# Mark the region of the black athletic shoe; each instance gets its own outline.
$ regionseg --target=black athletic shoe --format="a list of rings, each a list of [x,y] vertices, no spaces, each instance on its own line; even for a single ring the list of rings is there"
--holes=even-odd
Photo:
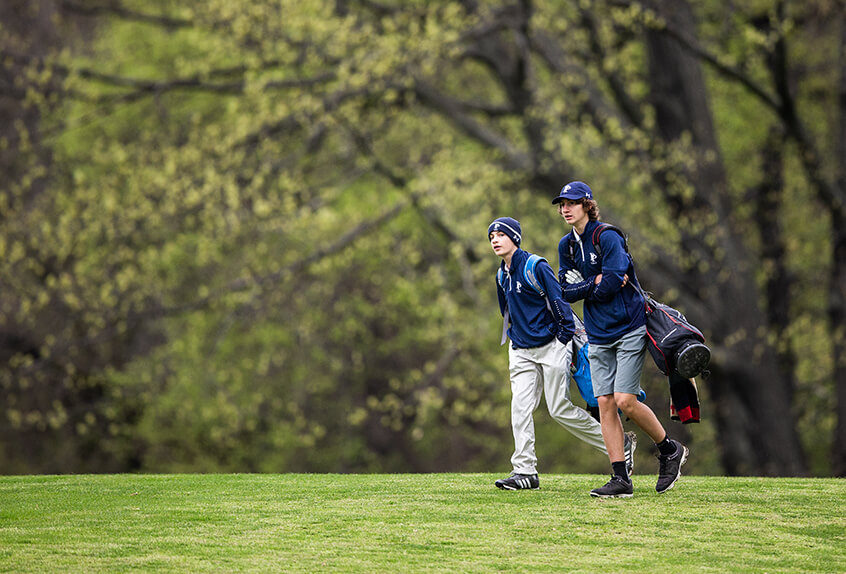
[[[700,375],[707,367],[710,361],[711,354],[709,348],[705,345],[699,342],[695,342],[686,345],[676,354],[676,369],[680,375],[686,378],[693,378]]]
[[[539,489],[539,479],[537,474],[529,475],[515,473],[507,478],[498,480],[494,483],[498,488],[506,490]]]
[[[657,493],[662,493],[672,488],[680,476],[681,467],[686,461],[689,453],[689,449],[677,441],[672,440],[677,449],[676,453],[668,456],[658,454],[659,464],[659,475],[656,487]]]
[[[625,433],[624,442],[624,451],[627,475],[631,476],[634,468],[634,453],[637,447],[637,437],[634,431],[629,431]]]
[[[603,486],[590,491],[591,497],[606,498],[628,498],[633,496],[633,485],[631,481],[626,481],[621,477],[616,475],[612,475],[610,480]]]

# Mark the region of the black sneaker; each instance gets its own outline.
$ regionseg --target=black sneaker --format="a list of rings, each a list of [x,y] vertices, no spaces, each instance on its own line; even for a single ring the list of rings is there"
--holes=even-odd
[[[634,468],[634,453],[637,447],[637,438],[636,433],[632,431],[625,432],[624,443],[624,451],[627,475],[631,476]]]
[[[612,475],[610,480],[602,487],[591,490],[589,494],[593,497],[604,498],[628,498],[633,496],[633,485],[631,481],[626,481],[621,477],[616,475]]]
[[[687,379],[699,376],[707,367],[710,361],[711,354],[709,348],[703,344],[698,342],[694,342],[686,345],[676,353],[676,369],[680,375]]]
[[[672,488],[680,476],[680,471],[681,467],[686,461],[689,453],[689,449],[677,441],[672,440],[677,449],[675,454],[667,456],[658,454],[659,464],[659,475],[656,487],[657,493],[662,493]]]
[[[498,480],[494,483],[498,488],[506,490],[539,489],[539,479],[537,474],[529,475],[515,473],[507,478]]]

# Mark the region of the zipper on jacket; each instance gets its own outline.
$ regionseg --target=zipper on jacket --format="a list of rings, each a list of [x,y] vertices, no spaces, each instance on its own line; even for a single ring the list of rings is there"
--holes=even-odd
[[[573,229],[573,233],[574,237],[580,248],[583,263],[584,262],[586,261],[585,256],[583,244],[581,237],[575,229]]]

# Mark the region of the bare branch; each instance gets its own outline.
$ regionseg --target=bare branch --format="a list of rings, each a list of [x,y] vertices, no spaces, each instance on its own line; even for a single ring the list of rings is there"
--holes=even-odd
[[[464,112],[459,104],[449,97],[442,94],[426,83],[419,81],[414,85],[414,90],[421,102],[437,110],[445,115],[456,125],[468,135],[487,146],[498,150],[503,153],[508,167],[515,169],[528,170],[532,167],[529,157],[523,152],[515,148],[505,137],[482,125]]]
[[[402,8],[395,6],[388,6],[372,0],[354,0],[363,7],[369,10],[379,17],[392,16],[399,12]]]
[[[257,287],[265,289],[273,286],[286,277],[300,272],[321,260],[341,252],[352,246],[355,242],[396,217],[411,204],[411,200],[404,200],[374,218],[362,222],[333,242],[317,250],[308,256],[294,262],[278,271],[259,277],[239,278],[205,297],[182,305],[147,309],[131,315],[128,322],[131,324],[144,319],[155,319],[208,308],[217,301],[230,294],[241,292]]]
[[[615,100],[631,124],[640,127],[643,122],[643,116],[639,104],[631,96],[625,88],[625,83],[615,72],[603,69],[603,74],[606,78]],[[602,45],[595,17],[589,10],[582,9],[582,17],[589,34],[591,50],[600,63],[607,61],[608,57]]]
[[[841,182],[830,182],[824,177],[821,155],[810,134],[799,115],[796,102],[789,84],[788,51],[784,35],[780,34],[776,42],[772,56],[772,73],[777,92],[781,102],[779,109],[779,117],[797,144],[800,158],[807,176],[817,190],[818,197],[829,210],[838,214],[841,219],[846,217],[846,197]],[[784,3],[778,2],[779,17],[783,19]]]
[[[73,0],[62,0],[60,7],[62,11],[80,16],[93,17],[104,15],[109,15],[128,20],[163,26],[167,28],[180,28],[193,27],[194,23],[190,20],[161,15],[146,14],[127,9],[118,2],[113,1],[103,5],[90,5],[82,4]]]
[[[648,1],[642,0],[616,0],[614,4],[625,7],[637,4],[650,12],[660,21],[660,25],[656,27],[674,39],[684,48],[711,66],[723,75],[735,80],[757,97],[770,108],[778,114],[781,105],[773,95],[760,86],[749,76],[737,68],[722,62],[718,58],[701,46],[699,42],[672,26],[655,5]]]
[[[422,217],[428,221],[430,225],[442,233],[450,243],[458,243],[462,245],[462,255],[464,260],[476,263],[481,259],[472,246],[464,244],[461,237],[456,234],[441,218],[434,210],[427,208],[420,203],[420,194],[411,194],[411,200],[414,207]],[[397,172],[380,159],[366,137],[346,122],[342,122],[345,128],[349,132],[356,144],[369,159],[373,162],[374,170],[387,179],[397,188],[406,188],[408,184],[408,179]],[[472,292],[472,279],[469,284],[468,292]],[[467,280],[464,287],[467,287]]]
[[[719,72],[725,76],[735,80],[756,96],[764,103],[773,110],[778,113],[780,108],[779,102],[763,88],[761,87],[750,77],[737,68],[721,62],[718,58],[703,48],[699,43],[670,27],[667,27],[663,29],[669,36],[673,38],[689,51],[710,65]]]
[[[533,51],[539,55],[549,68],[562,77],[573,78],[579,78],[582,83],[581,87],[587,94],[583,106],[586,112],[595,119],[595,125],[602,130],[602,120],[612,118],[617,119],[623,127],[632,125],[630,119],[626,116],[620,115],[617,110],[608,103],[603,93],[595,86],[582,68],[569,62],[567,56],[558,44],[546,32],[537,32],[530,38]]]
[[[508,116],[512,116],[516,114],[515,109],[511,106],[490,104],[475,102],[469,102],[461,100],[454,100],[456,106],[468,113],[480,113],[490,118],[494,118]]]
[[[151,94],[160,94],[177,90],[190,90],[217,93],[239,94],[243,93],[246,87],[246,80],[223,83],[209,83],[206,79],[208,75],[196,75],[191,77],[166,80],[145,80],[104,74],[90,69],[84,69],[77,72],[81,77],[117,87],[128,87],[134,89],[134,93],[121,95],[120,99],[129,101]],[[326,83],[336,78],[334,73],[328,72],[313,77],[296,79],[271,81],[265,83],[264,90],[284,90],[298,88],[305,88]],[[228,70],[218,72],[218,74],[233,73]]]
[[[249,135],[235,145],[238,147],[247,147],[254,146],[265,139],[282,133],[286,133],[299,128],[303,127],[303,119],[301,114],[294,113],[274,122],[263,125],[259,130]],[[325,114],[334,110],[344,102],[349,99],[360,96],[372,94],[370,90],[362,88],[354,90],[339,90],[328,95],[323,100],[320,113]]]
[[[183,78],[149,80],[109,74],[89,68],[72,68],[40,59],[12,53],[7,50],[1,50],[0,56],[9,58],[21,66],[34,65],[41,69],[49,69],[64,77],[74,74],[84,79],[119,88],[131,88],[132,92],[123,94],[104,96],[96,100],[102,103],[117,102],[130,102],[151,94],[161,94],[169,91],[182,90],[192,90],[216,93],[233,94],[243,93],[246,87],[246,81],[242,77],[247,73],[253,71],[265,71],[279,66],[281,62],[277,60],[270,60],[256,67],[236,66],[217,69]],[[323,72],[310,77],[282,80],[270,80],[263,85],[265,90],[285,90],[299,88],[307,88],[331,82],[338,76],[333,72]],[[234,81],[218,83],[210,82],[209,79],[230,77],[241,76],[242,78]]]
[[[698,42],[668,23],[649,1],[642,0],[616,0],[616,4],[627,6],[636,3],[653,12],[662,20],[663,26],[661,30],[674,39],[685,49],[710,65],[723,75],[738,82],[774,112],[784,125],[788,134],[796,141],[799,149],[799,157],[808,178],[816,189],[820,199],[828,209],[838,212],[842,218],[846,212],[846,196],[842,185],[828,181],[823,175],[821,155],[808,130],[799,117],[794,99],[788,87],[787,78],[787,51],[784,37],[780,36],[776,44],[775,60],[776,64],[774,79],[778,93],[774,96],[761,87],[750,77],[735,67],[720,62],[718,58],[702,47]]]

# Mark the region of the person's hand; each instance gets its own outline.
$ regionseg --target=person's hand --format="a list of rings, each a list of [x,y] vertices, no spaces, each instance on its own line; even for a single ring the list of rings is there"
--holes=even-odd
[[[572,332],[566,329],[562,326],[559,326],[556,332],[556,338],[564,345],[568,344],[571,340],[573,335]]]
[[[571,284],[580,283],[584,281],[583,277],[579,271],[574,269],[570,269],[565,274],[565,279],[566,283]]]
[[[624,274],[621,287],[625,286],[628,282],[629,278],[627,274]],[[597,285],[601,282],[602,276],[602,274],[600,274],[595,277],[595,284]]]

